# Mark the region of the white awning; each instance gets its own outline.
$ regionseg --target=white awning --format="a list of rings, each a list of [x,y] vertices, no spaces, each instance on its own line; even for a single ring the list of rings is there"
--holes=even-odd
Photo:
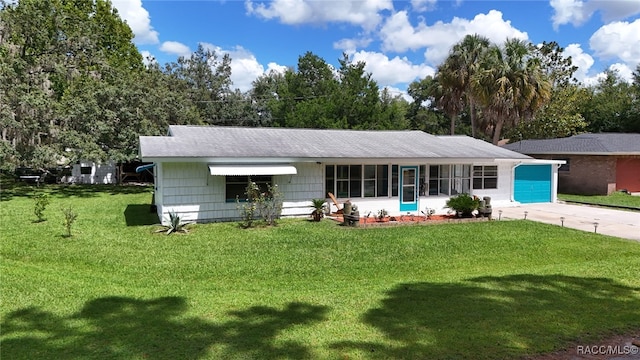
[[[236,165],[229,165],[209,164],[210,174],[212,175],[225,176],[227,175],[232,176],[271,175],[290,175],[297,174],[297,170],[294,166],[286,164],[258,164]]]

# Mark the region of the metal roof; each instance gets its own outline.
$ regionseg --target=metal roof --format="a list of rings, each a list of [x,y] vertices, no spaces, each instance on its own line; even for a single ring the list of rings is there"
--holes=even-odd
[[[504,145],[503,147],[510,150],[532,155],[541,154],[587,154],[610,155],[640,155],[640,134],[636,133],[587,133],[564,138],[537,140],[526,140]]]
[[[169,136],[140,136],[140,154],[142,159],[185,158],[272,159],[276,158],[297,159],[334,159],[338,158],[367,159],[457,158],[510,159],[531,159],[524,155],[495,146],[484,141],[464,136],[434,136],[421,131],[381,131],[359,130],[267,128],[195,126],[180,126],[172,125],[169,130]]]

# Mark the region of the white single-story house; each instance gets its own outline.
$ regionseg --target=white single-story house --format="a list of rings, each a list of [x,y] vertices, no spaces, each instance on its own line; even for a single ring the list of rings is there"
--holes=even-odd
[[[166,221],[169,212],[176,212],[186,220],[201,222],[234,220],[240,217],[235,198],[242,197],[249,178],[259,184],[277,184],[284,197],[283,216],[310,215],[310,199],[327,198],[329,192],[334,193],[340,203],[349,200],[358,206],[361,216],[384,209],[391,215],[410,214],[420,215],[426,209],[435,209],[437,213],[446,213],[445,201],[455,194],[466,193],[480,197],[491,196],[493,207],[513,205],[522,202],[555,202],[559,160],[540,160],[465,136],[434,136],[421,131],[383,131],[191,126],[169,126],[168,136],[140,136],[140,159],[155,164],[155,203],[160,219]]]

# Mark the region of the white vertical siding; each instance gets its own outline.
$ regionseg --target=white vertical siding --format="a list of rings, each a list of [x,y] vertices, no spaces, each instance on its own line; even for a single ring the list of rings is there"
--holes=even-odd
[[[478,196],[481,199],[486,196],[491,197],[491,203],[493,207],[498,206],[505,206],[511,204],[512,202],[513,183],[512,170],[515,163],[509,162],[501,162],[497,163],[476,163],[475,166],[484,165],[492,166],[497,165],[498,169],[498,181],[496,189],[477,189],[472,190],[472,195]]]
[[[235,202],[226,202],[225,195],[225,176],[210,176],[207,163],[164,163],[159,165],[157,170],[159,174],[156,184],[156,201],[159,216],[166,222],[169,212],[174,211],[180,215],[185,221],[193,221],[204,222],[237,219],[241,216]],[[307,215],[312,211],[309,207],[311,199],[323,197],[324,190],[322,165],[314,163],[296,163],[298,175],[279,175],[273,177],[273,181],[280,189],[284,195],[283,216]]]
[[[235,202],[225,202],[225,176],[211,176],[207,164],[191,162],[189,163],[157,163],[156,174],[156,204],[158,208],[158,215],[166,222],[169,212],[175,211],[185,220],[203,222],[239,219],[240,213]],[[295,163],[298,173],[294,175],[278,175],[273,177],[273,181],[284,195],[283,216],[298,216],[311,214],[310,200],[314,198],[325,198],[324,175],[324,164],[311,163]],[[512,179],[512,169],[514,164],[509,162],[477,163],[472,165],[498,165],[498,189],[472,190],[472,194],[481,198],[487,196],[491,197],[493,206],[504,206],[512,203],[511,196],[513,190]],[[385,209],[391,215],[400,215],[398,197],[386,197],[384,198],[354,198],[350,201],[357,205],[361,216],[366,216],[369,212],[373,217],[380,209]],[[444,208],[449,196],[424,196],[419,198],[419,208],[413,215],[421,215],[427,208],[435,210],[437,214],[447,213],[448,209]]]
[[[274,182],[277,184],[284,195],[283,212],[283,216],[297,216],[310,214],[312,210],[310,207],[312,198],[325,198],[324,191],[324,165],[315,163],[296,163],[297,175],[280,175],[274,177]]]
[[[163,216],[163,187],[164,179],[163,175],[164,163],[156,163],[154,173],[153,171],[154,177],[154,194],[153,196],[156,207],[157,214],[159,219],[164,223]]]
[[[220,177],[210,176],[206,163],[163,163],[162,170],[162,182],[158,190],[161,197],[162,208],[160,214],[165,222],[169,212],[176,212],[184,221],[203,221],[212,220],[220,216],[223,211],[224,199],[223,193],[224,189],[224,178],[222,178],[222,186],[215,183],[220,181]]]

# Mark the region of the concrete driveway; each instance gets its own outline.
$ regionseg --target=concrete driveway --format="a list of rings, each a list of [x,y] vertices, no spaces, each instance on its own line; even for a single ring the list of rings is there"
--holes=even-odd
[[[498,219],[500,210],[502,210],[502,219],[523,219],[527,211],[526,218],[529,220],[542,222],[561,226],[561,217],[564,217],[564,226],[576,229],[608,235],[640,241],[640,212],[627,211],[581,205],[577,205],[561,203],[541,203],[539,204],[526,204],[510,207],[496,207],[493,211],[493,218]],[[596,230],[595,223],[598,223]]]

